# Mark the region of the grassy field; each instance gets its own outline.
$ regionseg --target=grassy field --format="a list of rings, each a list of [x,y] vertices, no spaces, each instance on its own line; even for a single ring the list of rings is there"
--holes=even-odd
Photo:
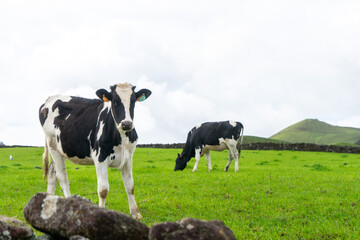
[[[232,229],[238,239],[360,239],[360,155],[348,154],[283,151],[243,151],[238,174],[234,172],[233,163],[229,172],[222,172],[227,160],[227,152],[212,152],[213,171],[208,173],[205,158],[201,160],[196,173],[191,172],[194,161],[193,158],[184,172],[174,172],[175,156],[181,150],[171,149],[144,149],[138,148],[135,153],[134,166],[135,196],[144,219],[141,221],[150,226],[155,223],[166,221],[175,221],[188,217],[210,220],[217,219],[224,221],[226,225]],[[42,179],[42,170],[37,168],[42,166],[41,158],[42,148],[11,148],[9,149],[0,149],[0,214],[24,220],[23,209],[30,198],[37,192],[46,191],[46,185]],[[93,166],[79,166],[68,162],[67,167],[70,183],[71,194],[78,194],[98,203],[95,170]],[[107,208],[129,213],[127,200],[120,174],[117,170],[109,170],[110,192],[107,201]],[[59,185],[56,193],[62,195]],[[15,160],[8,159],[11,153]]]

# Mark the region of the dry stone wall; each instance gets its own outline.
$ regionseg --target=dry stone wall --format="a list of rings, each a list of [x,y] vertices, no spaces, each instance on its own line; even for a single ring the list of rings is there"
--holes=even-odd
[[[306,143],[289,144],[269,143],[249,143],[243,145],[243,149],[250,150],[285,150],[300,151],[321,152],[327,152],[346,153],[350,153],[359,154],[360,152],[360,147],[347,146],[327,145],[308,144]]]
[[[280,150],[300,151],[323,152],[349,153],[360,154],[360,147],[352,146],[348,146],[326,145],[322,145],[302,143],[291,144],[287,143],[245,143],[241,146],[243,150],[275,150],[282,151]],[[172,144],[140,144],[136,147],[145,148],[173,148],[180,149],[184,147],[185,143],[176,143]]]

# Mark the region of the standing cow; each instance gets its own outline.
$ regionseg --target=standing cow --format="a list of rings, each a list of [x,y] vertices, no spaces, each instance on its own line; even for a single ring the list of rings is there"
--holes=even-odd
[[[184,148],[182,154],[178,154],[175,167],[175,171],[184,169],[192,157],[195,157],[195,163],[192,171],[195,172],[197,168],[200,158],[205,154],[208,164],[209,171],[212,171],[210,152],[210,150],[218,151],[222,151],[229,148],[229,153],[228,162],[224,170],[227,172],[233,158],[235,162],[235,172],[239,170],[238,161],[240,155],[244,129],[243,126],[240,122],[228,121],[224,121],[222,122],[210,122],[204,123],[193,128],[188,134],[187,140]]]
[[[44,169],[44,179],[48,174],[48,183],[47,192],[51,194],[55,193],[56,185],[58,180],[66,198],[70,196],[68,177],[65,168],[65,158],[77,164],[88,165],[95,165],[97,176],[98,193],[100,206],[105,207],[105,200],[109,192],[108,171],[108,167],[120,169],[128,198],[129,206],[131,215],[138,220],[142,218],[137,206],[134,195],[134,186],[132,172],[132,159],[138,137],[133,124],[135,101],[143,101],[151,95],[151,91],[145,88],[135,93],[135,87],[128,83],[111,86],[110,92],[104,89],[99,89],[96,93],[101,100],[97,99],[87,99],[78,97],[62,96],[59,95],[48,98],[45,103],[40,108],[39,112],[40,122],[45,134],[45,144],[43,157]],[[53,160],[49,167],[49,152]]]

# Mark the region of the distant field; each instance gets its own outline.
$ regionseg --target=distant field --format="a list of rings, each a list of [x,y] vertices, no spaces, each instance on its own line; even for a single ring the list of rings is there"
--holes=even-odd
[[[360,155],[349,154],[300,152],[288,151],[243,151],[238,174],[234,172],[234,164],[232,164],[229,172],[223,172],[226,162],[227,152],[212,152],[213,171],[208,173],[205,159],[201,159],[197,173],[191,173],[194,160],[190,161],[189,166],[182,172],[173,172],[177,149],[144,149],[138,148],[135,153],[134,166],[135,196],[144,219],[141,221],[150,226],[156,222],[173,221],[188,217],[211,220],[216,219],[224,221],[234,232],[238,239],[359,239],[360,213]],[[42,167],[42,148],[10,148],[0,150],[0,214],[15,217],[24,220],[23,213],[24,206],[36,192],[46,191],[46,185],[42,179],[42,170],[35,167]],[[71,194],[78,194],[98,203],[95,170],[93,166],[79,166],[67,163]],[[109,170],[110,192],[107,201],[107,208],[129,213],[127,200],[120,174],[117,170]],[[63,195],[58,185],[57,194]],[[15,160],[8,159],[11,153]]]

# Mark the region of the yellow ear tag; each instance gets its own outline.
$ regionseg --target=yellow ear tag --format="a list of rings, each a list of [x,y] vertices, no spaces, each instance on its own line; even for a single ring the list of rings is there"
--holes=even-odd
[[[105,102],[109,102],[109,99],[104,96],[106,95],[103,95],[103,101]]]

